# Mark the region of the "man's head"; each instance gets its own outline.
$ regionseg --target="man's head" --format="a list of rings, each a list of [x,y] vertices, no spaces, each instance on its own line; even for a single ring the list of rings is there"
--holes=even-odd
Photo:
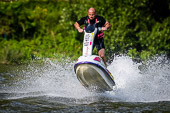
[[[93,20],[95,18],[96,14],[96,12],[94,8],[90,8],[88,11],[88,16],[90,20]]]

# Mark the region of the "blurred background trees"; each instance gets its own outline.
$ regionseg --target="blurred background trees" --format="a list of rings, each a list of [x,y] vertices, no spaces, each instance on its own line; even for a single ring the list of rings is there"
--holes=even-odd
[[[143,60],[147,59],[155,55],[159,55],[163,54],[170,57],[170,0],[43,0],[39,1],[25,0],[5,0],[0,2],[0,59],[1,63],[14,62],[22,62],[26,60],[30,60],[39,57],[43,58],[44,57],[52,58],[67,57],[74,59],[81,55],[82,49],[83,34],[79,34],[74,27],[74,22],[82,17],[87,15],[87,12],[90,7],[96,8],[97,14],[103,16],[111,25],[111,29],[105,32],[105,38],[106,54],[108,59],[112,56],[116,54],[124,54],[128,55],[134,59],[138,59]]]

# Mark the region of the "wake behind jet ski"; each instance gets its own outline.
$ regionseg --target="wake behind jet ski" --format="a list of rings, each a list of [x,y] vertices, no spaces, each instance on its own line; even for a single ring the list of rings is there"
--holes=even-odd
[[[114,79],[110,72],[107,69],[101,57],[100,57],[96,55],[92,55],[92,54],[94,39],[97,33],[100,29],[95,26],[95,24],[91,25],[89,25],[85,27],[84,33],[83,48],[83,55],[78,58],[77,62],[74,66],[74,70],[76,74],[78,79],[83,86],[87,89],[91,91],[102,92],[106,91],[110,91],[112,90],[114,85],[115,85]]]

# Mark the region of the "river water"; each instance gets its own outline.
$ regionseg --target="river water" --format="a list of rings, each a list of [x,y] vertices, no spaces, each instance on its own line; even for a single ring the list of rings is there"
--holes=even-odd
[[[119,112],[131,112],[135,113],[148,112],[160,113],[165,112],[170,112],[170,62],[163,56],[158,57],[145,63],[145,65],[141,63],[136,63],[132,61],[132,59],[126,56],[116,56],[113,61],[108,67],[108,68],[113,75],[114,76],[116,85],[112,91],[107,92],[103,93],[96,93],[87,91],[80,83],[77,79],[73,69],[75,62],[70,62],[69,60],[61,63],[47,59],[42,63],[32,63],[28,65],[0,65],[0,113],[32,113],[36,112],[51,113],[65,113],[69,112],[73,113],[86,112],[86,113],[93,112],[97,112],[101,113],[106,112],[112,113]]]

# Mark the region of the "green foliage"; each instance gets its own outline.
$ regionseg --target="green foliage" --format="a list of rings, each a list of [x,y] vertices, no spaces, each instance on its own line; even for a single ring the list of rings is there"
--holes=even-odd
[[[157,0],[156,2],[151,0],[63,0],[45,0],[41,1],[21,0],[10,2],[0,2],[0,48],[0,61],[5,63],[12,62],[22,62],[34,59],[38,57],[42,58],[46,57],[54,59],[55,58],[69,57],[75,59],[82,54],[82,48],[83,34],[79,34],[74,27],[74,22],[87,15],[87,10],[91,7],[95,7],[98,14],[104,17],[111,25],[111,29],[105,32],[105,38],[106,54],[108,58],[114,54],[127,54],[134,59],[147,59],[157,54],[166,54],[170,57],[170,20],[170,8],[169,10],[170,4],[169,0],[163,0],[165,1]],[[95,49],[94,53],[97,51]]]
[[[15,40],[12,40],[8,41],[4,41],[2,42],[1,40],[0,45],[0,47],[4,49],[1,49],[0,52],[0,61],[5,62],[3,63],[8,63],[12,62],[17,63],[26,62],[23,60],[27,59],[27,60],[31,59],[32,52],[32,48],[29,47],[28,42],[29,41],[25,40],[19,42]]]

